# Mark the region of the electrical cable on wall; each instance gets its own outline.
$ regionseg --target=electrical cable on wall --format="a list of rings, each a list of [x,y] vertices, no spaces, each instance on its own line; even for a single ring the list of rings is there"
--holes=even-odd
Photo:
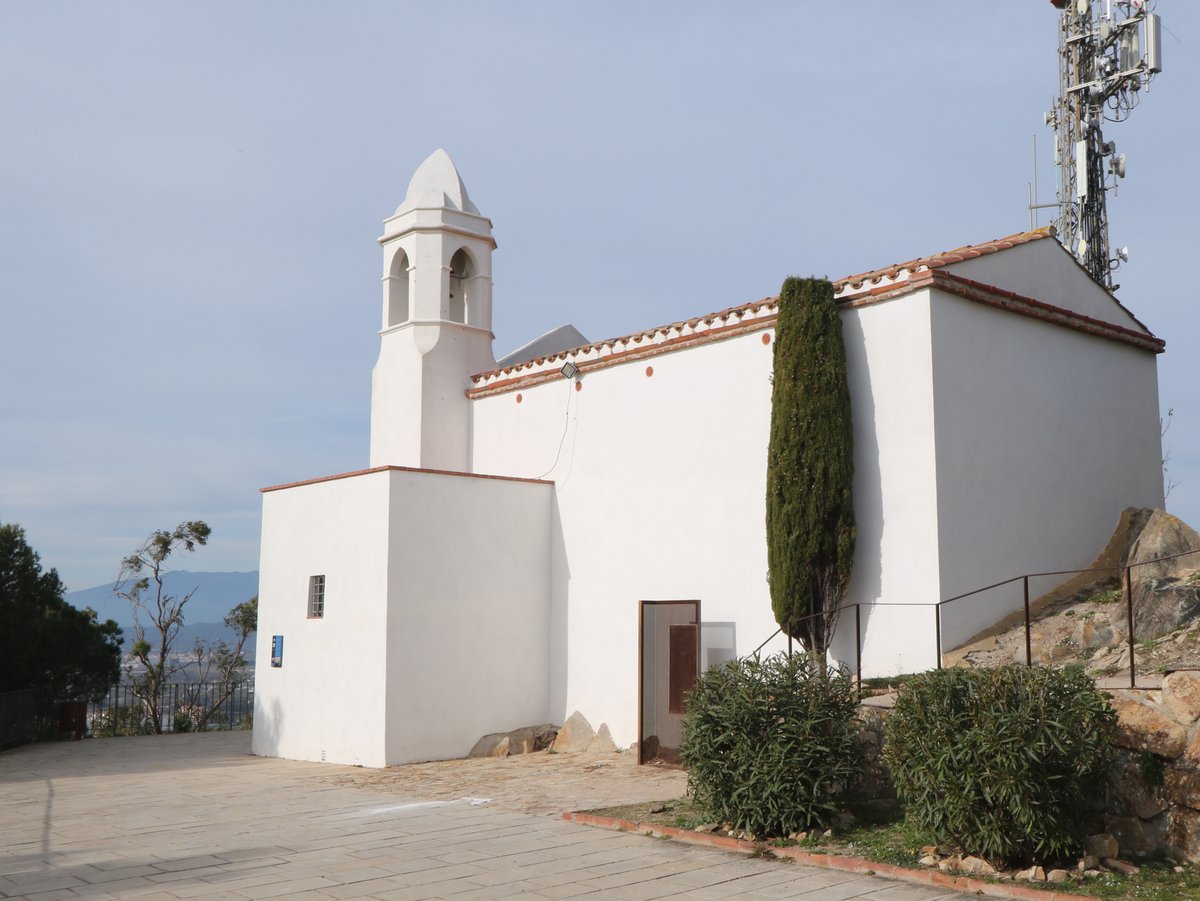
[[[559,442],[554,461],[549,469],[538,477],[539,480],[547,477],[558,465],[564,442],[570,426],[570,411],[572,391],[573,379],[568,379],[567,403],[564,415],[564,428]]]

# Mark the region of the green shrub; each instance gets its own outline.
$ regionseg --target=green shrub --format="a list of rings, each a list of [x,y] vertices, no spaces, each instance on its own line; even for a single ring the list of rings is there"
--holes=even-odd
[[[763,659],[750,657],[728,662],[703,673],[689,697],[680,756],[688,768],[688,789],[697,804],[708,809],[715,818],[760,837],[778,836],[828,823],[842,807],[843,799],[858,770],[857,732],[854,719],[858,699],[848,675],[825,669],[806,654],[781,654]]]
[[[90,723],[92,735],[97,737],[147,735],[154,734],[153,722],[146,716],[144,708],[139,704],[113,707],[92,716]]]
[[[1009,666],[992,669],[949,669],[922,674],[901,687],[894,712],[887,718],[885,755],[897,792],[911,820],[943,841],[957,843],[963,851],[1008,864],[1054,861],[1078,852],[1087,829],[1089,808],[1101,792],[1115,753],[1116,717],[1106,698],[1079,667],[1063,670]]]

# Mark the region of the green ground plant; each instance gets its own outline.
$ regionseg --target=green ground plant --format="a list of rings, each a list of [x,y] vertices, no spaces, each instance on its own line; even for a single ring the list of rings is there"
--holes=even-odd
[[[948,843],[1001,864],[1057,861],[1077,853],[1089,825],[1089,813],[1101,794],[1115,753],[1116,717],[1107,699],[1080,667],[1052,668],[1008,666],[991,669],[950,669],[925,673],[902,686],[893,714],[887,719],[885,756],[901,801],[913,823]]]
[[[857,734],[854,719],[858,698],[848,674],[828,669],[807,654],[779,654],[763,659],[748,656],[705,671],[689,698],[681,755],[688,769],[688,790],[696,805],[707,809],[716,819],[758,836],[777,836],[828,824],[843,805],[860,767]]]

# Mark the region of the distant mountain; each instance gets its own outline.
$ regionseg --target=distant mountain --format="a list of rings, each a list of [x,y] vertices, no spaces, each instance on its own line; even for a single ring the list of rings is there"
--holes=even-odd
[[[216,624],[223,631],[222,621],[230,609],[258,593],[258,572],[193,572],[180,570],[167,573],[164,579],[166,593],[179,597],[195,591],[184,608],[184,619],[188,628],[205,624]],[[115,619],[125,630],[126,636],[132,635],[133,618],[129,603],[113,593],[112,583],[66,593],[65,599],[77,609],[90,607],[96,610],[101,620]],[[147,595],[147,600],[152,600],[152,595]]]

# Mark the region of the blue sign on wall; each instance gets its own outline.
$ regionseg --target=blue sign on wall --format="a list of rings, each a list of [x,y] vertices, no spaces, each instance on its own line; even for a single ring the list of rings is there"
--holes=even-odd
[[[283,635],[274,635],[272,639],[271,667],[282,667],[283,643]]]

